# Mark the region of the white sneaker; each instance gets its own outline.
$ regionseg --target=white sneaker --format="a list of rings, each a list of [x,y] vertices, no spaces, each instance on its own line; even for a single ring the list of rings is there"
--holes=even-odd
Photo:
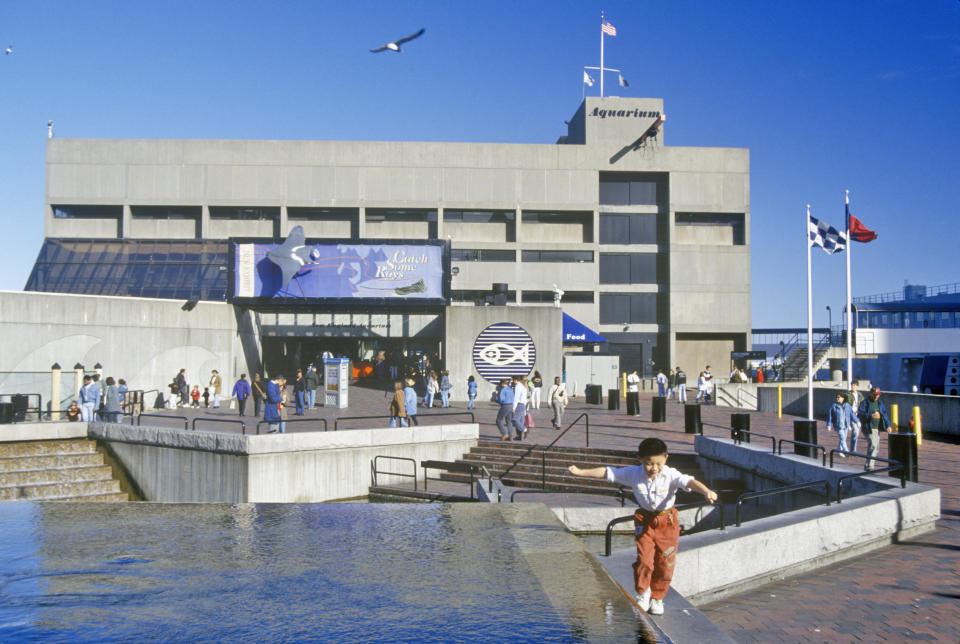
[[[663,601],[659,599],[650,599],[649,613],[653,615],[662,615],[664,612],[664,608]]]
[[[842,458],[846,458],[846,455],[842,452],[838,452],[838,456]]]
[[[636,600],[641,609],[645,612],[649,611],[651,599],[651,589],[649,588],[641,594],[636,594]]]

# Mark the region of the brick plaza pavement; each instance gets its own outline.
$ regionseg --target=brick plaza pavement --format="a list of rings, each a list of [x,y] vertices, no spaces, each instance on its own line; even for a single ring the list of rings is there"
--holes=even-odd
[[[738,642],[896,642],[913,641],[960,642],[960,442],[956,438],[927,433],[919,449],[919,482],[941,488],[941,518],[934,531],[816,571],[768,584],[735,597],[699,607],[717,625]],[[623,410],[609,411],[605,406],[586,405],[582,398],[573,400],[565,413],[564,426],[584,411],[590,415],[590,447],[633,450],[642,438],[655,435],[665,441],[673,453],[693,453],[694,435],[684,433],[684,407],[668,400],[666,423],[651,423],[651,392],[640,393],[640,416],[628,417]],[[351,387],[349,410],[317,409],[308,412],[307,418],[325,417],[332,429],[335,417],[388,414],[389,392],[363,385]],[[793,417],[777,418],[776,414],[751,412],[751,431],[793,439]],[[706,405],[700,409],[706,435],[729,435],[721,426],[728,427],[733,409]],[[497,406],[489,402],[479,402],[475,414],[482,438],[499,438],[495,422]],[[528,437],[530,443],[547,444],[558,435],[550,426],[551,412],[545,407],[533,413],[537,424]],[[441,412],[463,412],[466,405],[455,391],[451,409],[420,410],[421,423],[460,422],[458,418],[429,417]],[[567,433],[558,444],[568,446],[583,446],[586,439],[581,425]],[[821,421],[818,435],[820,443],[832,448],[835,434],[826,434]],[[218,410],[200,410],[200,415],[236,417],[227,407]],[[372,421],[343,421],[342,428],[371,426]],[[291,424],[288,431],[313,430],[308,423],[298,426]],[[886,456],[886,439],[881,441],[880,456]],[[226,426],[223,431],[240,431]]]

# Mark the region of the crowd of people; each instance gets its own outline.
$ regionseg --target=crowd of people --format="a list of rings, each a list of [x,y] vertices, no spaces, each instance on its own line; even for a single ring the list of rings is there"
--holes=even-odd
[[[94,421],[113,422],[119,422],[124,406],[128,388],[124,379],[115,380],[111,375],[102,380],[99,373],[83,376],[83,384],[78,390],[76,398],[67,409],[66,414],[68,420],[72,422],[90,422]]]

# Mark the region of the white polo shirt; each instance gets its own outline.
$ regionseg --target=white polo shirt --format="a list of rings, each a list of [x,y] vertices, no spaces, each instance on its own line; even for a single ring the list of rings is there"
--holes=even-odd
[[[653,479],[648,478],[643,466],[629,466],[621,468],[606,468],[606,480],[631,488],[637,503],[641,509],[652,512],[660,512],[674,506],[677,489],[689,490],[688,486],[693,477],[681,473],[677,470],[668,466],[664,466],[660,473]]]

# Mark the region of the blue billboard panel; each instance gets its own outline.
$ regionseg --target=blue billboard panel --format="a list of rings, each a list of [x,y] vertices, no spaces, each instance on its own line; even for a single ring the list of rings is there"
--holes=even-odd
[[[357,243],[350,241],[327,241],[306,244],[301,227],[297,227],[283,244],[254,242],[234,242],[232,292],[233,298],[266,298],[284,300],[352,300],[367,299],[425,302],[445,302],[444,246],[440,244],[410,243]]]

